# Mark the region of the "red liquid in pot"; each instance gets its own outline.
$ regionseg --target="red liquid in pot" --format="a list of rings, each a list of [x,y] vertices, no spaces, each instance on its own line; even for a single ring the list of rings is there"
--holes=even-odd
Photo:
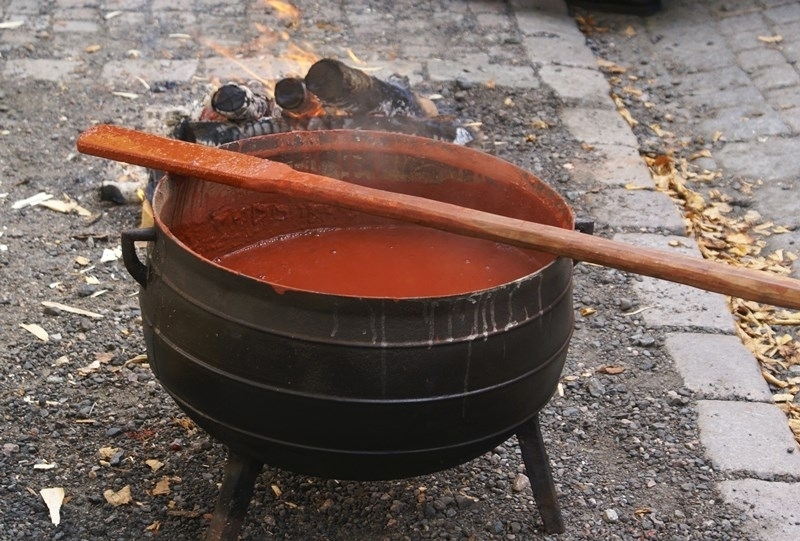
[[[220,257],[216,262],[230,269],[286,288],[341,295],[392,298],[433,297],[453,295],[488,289],[518,279],[534,272],[551,260],[551,256],[481,239],[466,237],[419,226],[317,229],[271,239]]]

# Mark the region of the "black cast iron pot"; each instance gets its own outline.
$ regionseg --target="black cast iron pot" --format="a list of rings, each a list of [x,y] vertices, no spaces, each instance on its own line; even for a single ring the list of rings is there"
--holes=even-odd
[[[389,223],[384,219],[335,207],[295,200],[280,194],[255,193],[185,177],[168,176],[161,180],[154,197],[155,228],[123,233],[123,247],[129,272],[139,281],[144,332],[150,365],[162,385],[195,422],[240,455],[287,470],[330,478],[365,480],[400,478],[437,471],[463,463],[497,446],[544,406],[556,389],[573,327],[571,260],[546,256],[546,265],[531,275],[489,290],[438,298],[364,298],[285,289],[229,270],[213,262],[221,255],[276,235],[313,228]],[[574,219],[568,206],[553,189],[528,172],[479,151],[410,136],[366,132],[334,131],[277,134],[229,144],[231,149],[289,163],[296,168],[370,186],[438,199],[477,209],[570,229]],[[138,260],[132,244],[137,240],[149,240],[146,264]]]

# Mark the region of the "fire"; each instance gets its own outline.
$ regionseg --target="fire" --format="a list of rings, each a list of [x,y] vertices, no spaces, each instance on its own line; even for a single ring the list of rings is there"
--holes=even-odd
[[[234,49],[227,48],[209,39],[202,39],[201,43],[239,67],[249,79],[259,81],[267,91],[272,91],[277,80],[284,76],[294,76],[306,72],[310,66],[320,58],[313,50],[313,45],[304,42],[300,44],[293,41],[291,31],[300,23],[301,11],[291,4],[280,0],[264,0],[265,5],[272,9],[275,15],[280,19],[292,21],[285,29],[277,29],[258,22],[252,23],[258,32],[258,36],[246,43]],[[250,58],[261,64],[256,70],[248,59]],[[272,58],[266,67],[263,65],[265,58]]]
[[[273,9],[279,17],[286,19],[290,19],[293,21],[297,21],[300,17],[300,12],[294,5],[278,0],[265,0],[265,4]]]

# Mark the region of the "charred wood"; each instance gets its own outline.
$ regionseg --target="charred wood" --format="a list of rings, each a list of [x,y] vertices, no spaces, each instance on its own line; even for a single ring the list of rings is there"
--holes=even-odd
[[[266,118],[244,123],[216,122],[199,122],[185,121],[180,124],[173,135],[176,139],[212,146],[216,146],[250,137],[299,130],[321,130],[344,129],[393,132],[424,137],[462,145],[471,145],[480,142],[477,132],[447,120],[396,116],[392,117],[368,116],[351,117],[343,116],[326,115],[299,120],[286,117],[276,118]]]
[[[246,86],[234,83],[228,83],[215,91],[211,99],[211,105],[213,110],[224,118],[235,121],[247,121],[256,120],[270,115],[271,109],[269,98],[255,92]]]
[[[281,109],[281,114],[296,118],[307,118],[324,114],[324,110],[318,98],[312,93],[308,91],[302,79],[296,78],[285,78],[277,81],[274,91],[274,98],[275,102]]]
[[[388,116],[406,115],[411,116],[422,116],[423,112],[411,91],[398,85],[383,81],[333,59],[323,59],[318,61],[309,68],[305,78],[306,87],[321,100],[324,105],[336,106],[353,114],[362,114],[378,112]]]
[[[202,144],[209,146],[217,146],[246,138],[290,131],[294,129],[302,129],[291,123],[286,119],[269,117],[242,123],[220,122],[197,122],[186,120],[180,123],[176,128],[173,137],[180,140]]]

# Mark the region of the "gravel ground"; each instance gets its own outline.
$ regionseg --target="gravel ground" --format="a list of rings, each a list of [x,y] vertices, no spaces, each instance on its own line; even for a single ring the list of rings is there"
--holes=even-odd
[[[117,250],[120,231],[137,225],[140,211],[136,206],[116,206],[99,200],[100,182],[119,178],[127,169],[75,154],[75,136],[96,121],[154,130],[164,125],[167,110],[201,100],[209,90],[204,83],[160,85],[137,101],[111,100],[89,72],[84,82],[69,86],[24,80],[5,81],[0,96],[0,127],[8,132],[0,146],[2,230],[0,314],[0,402],[4,423],[0,433],[0,539],[128,540],[153,538],[174,541],[202,538],[217,495],[227,450],[195,427],[162,390],[140,355],[144,353],[136,285],[118,260],[103,261],[104,252]],[[540,416],[567,529],[558,539],[746,540],[739,512],[722,504],[713,484],[722,478],[705,459],[698,437],[693,401],[661,347],[665,329],[650,330],[636,313],[639,307],[630,287],[636,275],[582,264],[575,271],[576,328],[562,382],[563,393],[555,396]],[[274,539],[556,539],[542,533],[541,522],[525,478],[518,446],[513,438],[486,455],[451,470],[411,479],[366,483],[312,478],[264,467],[240,538],[248,540]],[[569,138],[558,119],[565,105],[545,89],[527,91],[449,84],[418,87],[421,92],[442,94],[444,106],[464,121],[482,121],[487,150],[538,174],[559,188],[581,217],[581,195],[598,187],[581,184],[570,176],[569,160],[588,152]],[[11,204],[41,192],[70,197],[91,215],[64,214],[39,206],[14,209]],[[59,525],[54,527],[38,490],[62,486],[66,494]],[[85,316],[42,305],[45,300],[91,311],[101,317]],[[131,501],[114,507],[105,495],[130,487]],[[38,54],[24,47],[10,47],[2,53],[10,59]],[[20,325],[40,325],[49,335],[44,341]],[[532,120],[543,120],[535,136],[530,138]],[[595,234],[613,234],[600,226]]]

